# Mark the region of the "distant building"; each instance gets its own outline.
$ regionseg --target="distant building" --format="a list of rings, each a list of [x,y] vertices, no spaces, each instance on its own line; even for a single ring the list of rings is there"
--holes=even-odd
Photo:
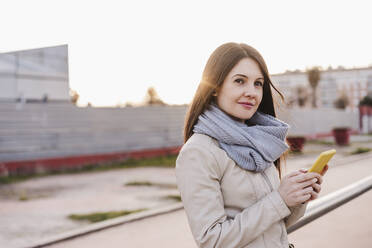
[[[321,71],[321,77],[317,89],[317,103],[318,107],[329,108],[334,108],[334,103],[343,93],[349,98],[349,106],[346,108],[353,111],[356,111],[360,100],[369,92],[372,92],[372,67],[367,67],[365,68],[360,68],[346,69],[340,68]],[[298,106],[298,92],[305,91],[308,96],[307,106],[311,106],[311,92],[312,90],[308,81],[306,72],[297,70],[292,72],[287,72],[279,74],[274,74],[270,76],[274,84],[277,85],[286,98],[287,102],[290,102],[292,106]]]
[[[4,53],[0,54],[0,101],[22,101],[26,102],[31,101],[70,101],[69,90],[68,63],[68,49],[67,45],[58,46]]]

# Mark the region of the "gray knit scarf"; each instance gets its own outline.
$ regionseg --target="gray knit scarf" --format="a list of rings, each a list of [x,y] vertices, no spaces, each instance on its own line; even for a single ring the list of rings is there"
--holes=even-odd
[[[270,115],[261,113],[257,111],[251,118],[243,123],[233,119],[225,113],[214,104],[213,104],[199,116],[198,121],[193,130],[196,133],[204,134],[216,139],[219,142],[220,146],[237,165],[243,169],[256,172],[261,172],[272,165],[273,162],[280,157],[282,153],[288,149],[288,145],[284,141],[289,128],[289,125]]]

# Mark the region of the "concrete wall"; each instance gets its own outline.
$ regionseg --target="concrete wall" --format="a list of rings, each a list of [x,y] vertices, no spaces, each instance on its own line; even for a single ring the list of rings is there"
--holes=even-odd
[[[35,103],[20,105],[13,103],[1,103],[0,108],[0,161],[13,161],[31,159],[57,157],[63,157],[75,155],[104,153],[173,147],[182,145],[182,130],[184,122],[184,118],[187,108],[186,106],[161,106],[134,108],[79,108],[69,104]],[[291,125],[290,134],[311,135],[317,133],[328,133],[336,126],[349,126],[354,129],[358,129],[358,114],[335,110],[292,110],[288,112],[282,111],[279,116]]]
[[[186,107],[178,107],[160,106],[137,108],[80,108],[67,104],[53,104],[29,103],[20,108],[15,104],[0,104],[0,161],[11,161],[44,157],[59,157],[75,155],[137,150],[178,146],[182,144],[182,129]]]

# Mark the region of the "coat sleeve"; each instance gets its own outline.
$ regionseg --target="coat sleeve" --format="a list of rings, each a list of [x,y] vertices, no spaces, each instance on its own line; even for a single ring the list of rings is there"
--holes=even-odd
[[[214,154],[206,147],[192,147],[190,146],[180,152],[176,162],[176,171],[177,183],[181,196],[192,233],[195,240],[199,247],[221,247],[226,248],[241,247],[246,245],[253,241],[273,224],[283,219],[289,215],[290,211],[277,191],[273,191],[240,213],[236,215],[234,219],[228,218],[225,212],[223,197],[220,186],[220,180],[223,175],[223,171],[219,166]]]
[[[293,207],[289,207],[291,214],[284,219],[284,220],[286,227],[287,228],[288,228],[294,224],[303,216],[304,216],[306,209],[308,203],[304,203],[306,204],[300,204],[299,206]]]

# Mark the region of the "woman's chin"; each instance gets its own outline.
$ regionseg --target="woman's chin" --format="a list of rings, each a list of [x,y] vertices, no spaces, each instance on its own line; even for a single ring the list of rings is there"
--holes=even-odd
[[[254,113],[248,113],[250,114],[244,113],[238,113],[240,114],[229,115],[231,116],[236,120],[243,122],[249,119],[253,116]]]

